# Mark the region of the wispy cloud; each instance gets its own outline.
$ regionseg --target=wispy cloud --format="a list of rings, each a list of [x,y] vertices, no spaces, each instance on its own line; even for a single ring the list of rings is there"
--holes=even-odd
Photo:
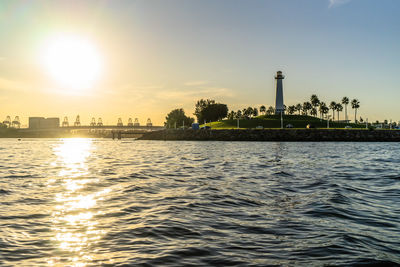
[[[28,90],[32,87],[26,83],[18,81],[15,81],[0,77],[0,90],[15,91],[23,91]]]
[[[191,106],[200,98],[212,98],[216,100],[235,97],[235,93],[230,88],[208,85],[200,85],[199,81],[196,86],[193,81],[192,85],[184,88],[180,87],[169,87],[158,85],[140,85],[128,84],[123,86],[123,90],[118,90],[122,93],[124,101],[135,102],[135,106],[150,105],[155,105],[160,106],[169,105],[169,103],[173,103],[179,106],[187,106],[189,102]]]
[[[329,0],[329,6],[330,8],[336,6],[344,4],[350,1],[351,0]]]
[[[160,99],[179,100],[183,102],[194,102],[201,98],[208,98],[229,97],[233,97],[234,93],[229,88],[219,87],[205,87],[203,88],[198,88],[195,90],[186,91],[188,90],[171,90],[159,92],[155,95]]]
[[[183,84],[186,86],[196,86],[205,85],[209,83],[208,81],[201,80],[199,81],[189,81]]]

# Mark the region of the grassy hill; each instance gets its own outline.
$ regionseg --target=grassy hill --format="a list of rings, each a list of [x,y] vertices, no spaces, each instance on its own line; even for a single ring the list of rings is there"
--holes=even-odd
[[[255,128],[258,126],[262,126],[265,128],[281,128],[281,115],[263,115],[249,119],[240,119],[239,123],[241,128]],[[285,128],[289,124],[293,125],[294,128],[306,128],[307,125],[310,124],[317,128],[327,128],[327,121],[316,118],[311,116],[299,115],[283,115],[283,124]],[[210,126],[214,129],[231,129],[237,127],[237,119],[233,120],[224,120],[215,122],[207,123],[208,126]],[[365,128],[365,124],[343,123],[334,122],[330,121],[329,124],[330,128],[343,128],[346,126],[350,126],[353,128]]]

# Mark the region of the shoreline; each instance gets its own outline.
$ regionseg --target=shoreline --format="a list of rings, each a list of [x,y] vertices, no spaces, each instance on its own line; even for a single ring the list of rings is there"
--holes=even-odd
[[[156,131],[143,134],[138,140],[158,140],[181,141],[277,141],[310,142],[400,142],[400,130],[394,130],[340,129],[241,129],[219,130],[191,130],[193,129],[183,130],[168,129],[166,130]]]
[[[224,129],[196,130],[188,129],[184,130],[180,129],[167,129],[134,135],[123,135],[122,140],[126,139],[147,140],[178,141],[267,141],[310,142],[400,142],[400,130],[378,130],[356,129]],[[50,132],[32,133],[26,133],[16,132],[5,134],[0,134],[0,138],[17,138],[15,139],[30,138],[38,139],[45,138],[91,138],[112,139],[112,136],[107,134],[62,133],[49,131]]]

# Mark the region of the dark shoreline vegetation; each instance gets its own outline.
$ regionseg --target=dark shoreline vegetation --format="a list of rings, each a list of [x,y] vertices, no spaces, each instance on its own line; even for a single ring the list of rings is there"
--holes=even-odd
[[[279,141],[310,142],[400,142],[400,131],[394,130],[378,130],[356,129],[230,129],[208,130],[191,130],[193,129],[183,130],[168,129],[164,130],[145,133],[139,140],[152,140],[179,141],[177,140],[186,141]]]
[[[288,124],[293,125],[293,128],[306,128],[309,124],[316,128],[327,128],[328,123],[327,120],[323,120],[315,117],[304,115],[283,115],[283,125],[285,129]],[[263,115],[249,119],[239,119],[239,128],[255,128],[261,126],[264,128],[281,128],[281,115]],[[207,123],[212,129],[228,129],[237,128],[237,119],[229,119]],[[354,128],[366,128],[365,124],[348,123],[342,122],[329,121],[329,128],[344,128],[347,126]]]

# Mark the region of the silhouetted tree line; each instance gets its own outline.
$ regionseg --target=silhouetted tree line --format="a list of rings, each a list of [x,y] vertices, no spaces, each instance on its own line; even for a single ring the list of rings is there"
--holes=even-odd
[[[310,100],[303,103],[299,103],[295,105],[292,105],[287,108],[287,113],[291,115],[296,113],[296,112],[300,115],[304,115],[319,116],[321,119],[328,114],[331,109],[332,113],[332,119],[335,120],[335,111],[337,114],[337,120],[340,121],[340,114],[345,108],[345,120],[348,120],[347,111],[347,106],[350,104],[355,113],[354,116],[354,121],[357,122],[357,110],[360,106],[360,102],[356,99],[352,99],[351,103],[348,97],[343,97],[341,101],[339,102],[332,101],[329,106],[324,102],[319,99],[317,95],[313,94],[310,99]]]
[[[199,123],[215,121],[220,120],[227,117],[228,113],[228,108],[226,104],[218,103],[214,100],[206,99],[207,100],[201,99],[196,102],[195,107],[195,111],[194,115],[195,115]],[[170,112],[166,117],[165,127],[166,126],[170,128],[179,127],[184,126],[190,126],[194,122],[194,118],[185,115],[184,109],[175,109]]]
[[[259,115],[271,115],[275,114],[275,110],[271,105],[267,108],[263,104],[260,108],[254,107],[248,107],[241,110],[233,111],[233,110],[228,113],[228,108],[226,104],[218,103],[214,100],[210,99],[201,99],[196,102],[194,115],[195,115],[199,123],[209,122],[221,120],[227,118],[231,120],[236,119],[250,119]],[[299,115],[309,115],[322,118],[327,116],[330,110],[332,111],[332,119],[335,120],[335,112],[337,115],[337,120],[340,121],[340,112],[345,111],[345,120],[348,120],[347,109],[349,103],[354,111],[354,121],[357,122],[357,110],[360,106],[360,102],[356,99],[350,101],[348,97],[343,97],[341,101],[339,102],[332,101],[329,105],[319,99],[317,95],[313,94],[308,101],[289,106],[288,107],[284,106],[286,114],[292,115],[296,113]],[[174,109],[167,115],[165,125],[171,127],[175,127],[175,123],[179,127],[183,125],[190,126],[194,121],[194,119],[185,115],[184,109]]]

